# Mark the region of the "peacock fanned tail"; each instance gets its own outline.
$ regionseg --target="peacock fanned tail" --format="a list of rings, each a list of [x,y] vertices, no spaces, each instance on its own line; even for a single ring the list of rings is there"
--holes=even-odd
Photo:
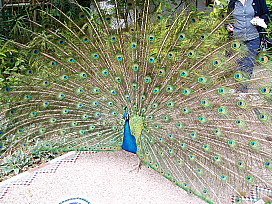
[[[129,11],[129,22],[122,18],[119,2],[115,1],[114,9],[110,12],[100,9],[99,2],[94,1],[96,8],[90,11],[77,5],[79,12],[77,19],[72,19],[57,8],[60,18],[55,17],[41,10],[37,10],[48,21],[41,25],[29,19],[24,19],[31,27],[20,28],[32,34],[33,41],[27,44],[5,39],[23,51],[29,60],[28,66],[24,71],[14,74],[19,80],[10,85],[2,83],[1,98],[6,100],[3,109],[5,116],[2,122],[0,134],[1,142],[1,158],[21,147],[33,146],[37,140],[44,140],[46,145],[37,149],[32,149],[34,153],[42,150],[63,151],[75,150],[82,151],[121,150],[124,133],[124,124],[123,115],[127,106],[131,134],[135,137],[137,148],[137,156],[148,166],[188,192],[194,194],[211,203],[247,203],[245,196],[250,195],[250,190],[255,186],[262,188],[272,188],[271,170],[272,166],[272,80],[271,65],[268,55],[260,54],[257,58],[253,76],[249,79],[247,73],[236,71],[240,61],[247,55],[247,49],[241,42],[227,39],[225,26],[230,17],[223,13],[208,16],[190,11],[190,7],[169,16],[160,7],[156,13],[151,15],[150,0],[144,0],[142,10],[138,8],[136,1],[128,1],[125,8]],[[236,90],[240,85],[249,87],[248,93],[241,94]],[[10,57],[11,65],[17,59]]]

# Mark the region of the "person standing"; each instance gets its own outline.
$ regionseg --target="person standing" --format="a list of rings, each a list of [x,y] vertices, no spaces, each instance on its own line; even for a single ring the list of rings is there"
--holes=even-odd
[[[235,39],[242,40],[248,49],[248,53],[246,53],[246,57],[238,63],[239,65],[236,71],[243,71],[248,79],[250,79],[253,73],[254,61],[255,61],[260,44],[260,38],[258,30],[258,26],[252,24],[251,21],[254,17],[258,17],[262,19],[267,22],[270,15],[266,2],[266,0],[230,0],[228,7],[228,13],[232,13],[232,17],[234,20],[233,26],[232,24],[228,24],[227,27],[228,32],[232,32]],[[247,92],[247,87],[244,85],[238,89],[243,92]]]

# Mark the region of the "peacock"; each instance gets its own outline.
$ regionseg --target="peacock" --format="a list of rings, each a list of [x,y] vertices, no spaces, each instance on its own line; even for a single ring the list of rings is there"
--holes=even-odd
[[[0,38],[18,49],[29,61],[24,70],[11,74],[18,79],[11,84],[4,80],[1,84],[2,113],[5,115],[1,122],[1,158],[14,152],[19,148],[33,147],[37,140],[45,141],[45,146],[33,149],[33,154],[44,150],[57,152],[74,151],[119,151],[124,150],[136,155],[149,169],[153,169],[176,185],[187,191],[189,195],[197,195],[209,203],[253,203],[254,199],[251,193],[255,188],[264,189],[271,193],[272,185],[272,79],[272,69],[269,52],[259,52],[251,78],[238,67],[244,66],[241,62],[249,54],[246,46],[240,40],[228,38],[225,25],[231,21],[230,14],[225,13],[225,8],[218,7],[213,13],[199,12],[186,4],[182,10],[168,12],[162,4],[154,11],[151,0],[137,1],[114,2],[110,9],[102,9],[99,1],[93,0],[94,8],[85,8],[74,2],[78,12],[77,18],[71,18],[55,6],[59,16],[55,16],[42,9],[36,8],[36,12],[44,18],[42,23],[24,17],[27,26],[19,28],[32,35],[32,41],[24,44],[12,39]],[[19,59],[18,55],[7,53],[8,57],[6,63],[12,65]],[[241,91],[240,86],[247,86],[247,92]],[[125,18],[123,14],[124,9],[128,14]]]

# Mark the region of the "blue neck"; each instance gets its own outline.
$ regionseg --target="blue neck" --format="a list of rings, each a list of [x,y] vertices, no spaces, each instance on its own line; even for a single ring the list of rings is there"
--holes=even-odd
[[[134,136],[132,135],[130,130],[129,119],[126,119],[125,124],[124,130],[124,134],[122,148],[127,151],[130,152],[135,153],[136,155],[137,149],[136,140]]]

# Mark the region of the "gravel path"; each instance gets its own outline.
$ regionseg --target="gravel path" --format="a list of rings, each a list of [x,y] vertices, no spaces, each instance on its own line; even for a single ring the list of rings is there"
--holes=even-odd
[[[170,204],[174,203],[185,204],[202,204],[207,203],[195,196],[190,196],[182,189],[176,186],[153,170],[148,170],[144,165],[138,173],[136,169],[131,172],[129,171],[135,168],[138,162],[138,158],[134,155],[124,151],[117,152],[79,153],[72,153],[64,158],[55,160],[52,162],[44,165],[38,169],[34,169],[20,176],[21,178],[16,177],[5,182],[0,183],[0,203],[7,204],[57,204],[70,198],[84,198],[92,204],[124,204],[154,204]]]

